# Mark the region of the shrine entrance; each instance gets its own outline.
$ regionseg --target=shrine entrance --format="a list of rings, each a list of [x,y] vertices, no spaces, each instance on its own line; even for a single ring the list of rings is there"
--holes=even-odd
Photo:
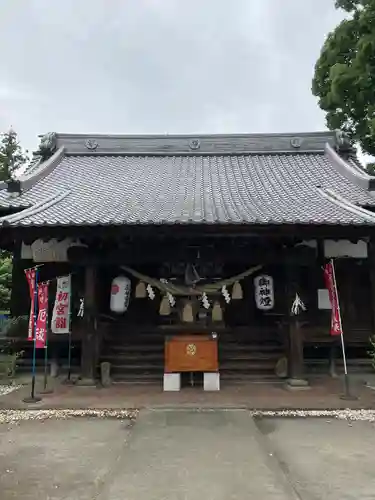
[[[111,373],[116,381],[156,383],[167,391],[175,391],[191,388],[201,391],[219,391],[222,385],[244,381],[276,379],[275,368],[279,360],[285,356],[278,319],[283,316],[283,302],[276,300],[277,289],[274,279],[277,275],[277,267],[248,262],[245,251],[238,263],[233,263],[233,254],[225,264],[223,257],[210,260],[201,256],[208,252],[202,243],[195,259],[191,257],[189,261],[156,263],[151,265],[123,265],[100,277],[107,281],[106,288],[118,290],[112,285],[126,281],[121,276],[128,277],[126,297],[127,310],[122,316],[116,315],[102,347],[101,360],[111,362]]]

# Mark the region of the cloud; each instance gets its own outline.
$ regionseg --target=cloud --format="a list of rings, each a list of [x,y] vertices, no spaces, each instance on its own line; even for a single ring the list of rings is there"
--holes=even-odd
[[[14,101],[25,100],[30,99],[31,95],[27,92],[16,87],[10,84],[5,83],[0,81],[0,102],[3,101]]]
[[[0,86],[0,128],[5,127],[10,120],[28,147],[34,145],[36,135],[49,130],[76,132],[125,133],[261,132],[316,130],[324,128],[324,118],[310,92],[314,64],[325,36],[341,18],[330,0],[213,0],[82,0],[2,0],[0,8],[0,44],[10,50],[2,50],[2,73],[5,82],[13,82],[15,88],[28,88],[30,99],[15,98]]]

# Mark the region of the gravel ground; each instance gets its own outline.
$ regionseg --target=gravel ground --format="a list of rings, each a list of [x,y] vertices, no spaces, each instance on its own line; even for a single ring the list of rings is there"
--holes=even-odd
[[[29,420],[63,419],[79,417],[130,419],[134,420],[140,411],[132,409],[117,410],[111,409],[97,409],[77,410],[73,409],[57,410],[42,410],[0,410],[0,423],[6,423]],[[292,410],[270,411],[249,411],[250,417],[261,418],[326,418],[353,421],[360,421],[375,422],[375,410],[347,410]],[[199,412],[214,412],[217,410],[203,410]]]
[[[128,409],[119,410],[109,409],[97,409],[77,410],[73,409],[57,410],[0,410],[0,423],[8,423],[29,420],[64,419],[79,417],[107,418],[128,419],[134,420],[138,414],[138,410]],[[250,417],[261,418],[326,418],[350,421],[360,421],[375,422],[375,410],[347,410],[292,410],[270,411],[249,411]],[[200,410],[200,412],[214,412],[215,410]]]
[[[59,419],[78,418],[80,417],[91,418],[89,417],[107,419],[109,418],[134,420],[138,414],[138,410],[110,410],[112,409],[94,410],[88,410],[4,410],[0,411],[0,423],[15,423],[23,421],[36,420]]]
[[[375,422],[375,410],[362,410],[364,409],[356,410],[346,409],[344,410],[291,410],[269,411],[253,411],[249,413],[254,417],[293,418],[334,418],[342,420],[361,421]]]
[[[8,394],[21,388],[23,386],[19,384],[8,384],[6,385],[0,385],[0,397]]]

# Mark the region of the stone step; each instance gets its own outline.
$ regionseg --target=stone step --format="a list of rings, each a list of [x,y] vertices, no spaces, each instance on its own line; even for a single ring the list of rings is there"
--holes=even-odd
[[[141,384],[158,384],[162,385],[163,381],[163,374],[151,373],[136,373],[138,374],[130,373],[119,373],[113,372],[111,375],[114,384],[132,384],[136,385]]]
[[[116,342],[107,343],[107,352],[103,354],[102,361],[109,361],[111,365],[111,373],[113,380],[122,383],[154,383],[162,384],[164,368],[164,336],[157,339],[153,336],[142,336],[135,338],[116,338]],[[274,373],[276,363],[283,352],[282,346],[274,342],[240,342],[236,339],[228,337],[224,340],[220,336],[219,341],[219,355],[220,371],[223,379],[233,383],[241,381],[278,380]]]
[[[113,363],[117,361],[118,363],[123,362],[134,362],[141,360],[144,362],[149,362],[160,361],[164,362],[164,352],[127,352],[123,352],[111,353],[106,353],[102,355],[102,358],[109,362]]]
[[[131,352],[139,353],[146,352],[157,352],[164,353],[164,343],[162,344],[153,345],[147,344],[133,344],[111,345],[107,346],[108,352],[119,353],[126,352],[124,353]]]
[[[146,363],[131,364],[127,364],[123,363],[124,364],[111,364],[111,373],[118,372],[129,372],[150,373],[164,373],[164,363],[157,364],[153,365]]]
[[[266,351],[279,351],[283,349],[282,345],[276,344],[256,344],[250,343],[228,342],[224,342],[219,339],[218,345],[219,349],[231,351],[236,350]],[[132,342],[124,339],[123,341],[114,342],[109,346],[114,350],[121,350],[125,348],[133,349],[146,349],[155,348],[164,349],[164,340],[159,342],[140,342],[140,339],[135,340]],[[108,344],[107,338],[106,343]]]
[[[246,372],[261,371],[270,371],[274,372],[276,363],[272,361],[271,362],[267,361],[260,361],[258,362],[245,363],[235,362],[226,362],[220,364],[220,372],[223,373],[227,371],[242,373]]]
[[[228,358],[229,359],[258,359],[256,358],[266,359],[264,358],[273,359],[279,358],[283,355],[283,351],[279,350],[270,351],[254,350],[251,349],[249,350],[244,349],[232,350],[231,351],[219,349],[219,357],[222,359]]]
[[[270,344],[266,343],[262,344],[258,343],[255,344],[250,342],[247,343],[243,342],[225,342],[219,339],[219,348],[228,350],[245,349],[256,351],[267,351],[282,350],[283,346],[279,344]]]

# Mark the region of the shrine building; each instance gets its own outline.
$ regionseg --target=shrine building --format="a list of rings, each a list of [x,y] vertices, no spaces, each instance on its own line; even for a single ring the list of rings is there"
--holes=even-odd
[[[375,178],[367,175],[358,163],[353,148],[342,134],[331,132],[282,134],[126,136],[59,134],[46,134],[27,172],[17,180],[0,183],[0,247],[14,252],[12,316],[27,316],[31,306],[24,270],[40,263],[40,280],[53,280],[57,277],[71,274],[72,290],[70,317],[71,337],[79,354],[81,379],[88,382],[100,379],[100,367],[107,361],[113,382],[164,384],[164,390],[177,390],[187,384],[218,390],[220,385],[279,378],[303,382],[308,376],[314,354],[328,374],[338,340],[330,335],[330,304],[321,268],[333,257],[345,340],[350,359],[365,351],[375,326]],[[50,346],[66,342],[67,335],[48,332]],[[49,308],[53,308],[54,288],[50,286]],[[26,339],[26,329],[18,334]]]

